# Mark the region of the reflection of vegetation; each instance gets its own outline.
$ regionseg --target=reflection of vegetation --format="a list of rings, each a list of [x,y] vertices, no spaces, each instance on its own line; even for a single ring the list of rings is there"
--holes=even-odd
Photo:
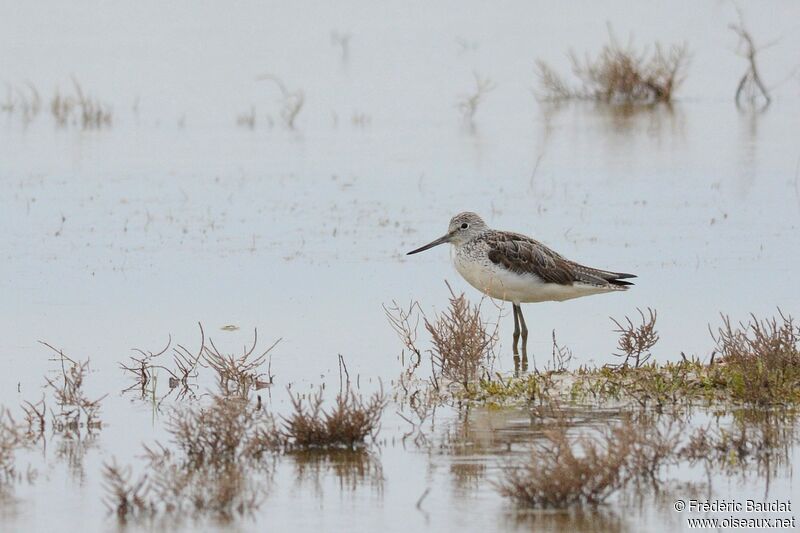
[[[289,90],[282,80],[275,75],[268,74],[258,77],[258,81],[270,81],[279,89],[281,96],[281,104],[280,115],[288,129],[294,129],[297,117],[304,106],[305,98],[303,89]]]
[[[29,468],[24,477],[15,464],[16,451],[40,445],[46,450],[48,419],[47,398],[58,408],[50,410],[50,433],[57,438],[56,457],[66,462],[70,475],[81,483],[85,479],[84,460],[87,450],[94,447],[96,432],[103,428],[100,413],[101,402],[105,396],[90,400],[84,388],[89,371],[89,362],[72,359],[62,351],[45,342],[39,342],[58,356],[50,360],[59,364],[55,377],[45,376],[45,388],[49,395],[44,394],[39,402],[24,401],[22,407],[24,415],[22,422],[17,422],[9,410],[0,405],[0,495],[8,492],[15,481],[22,479],[32,480],[36,473]]]
[[[474,118],[479,106],[484,100],[487,94],[495,88],[495,84],[488,78],[484,78],[474,72],[475,88],[472,92],[461,97],[457,103],[457,107],[461,114],[464,123],[469,125],[474,126]]]
[[[323,476],[331,474],[338,480],[340,488],[354,490],[360,486],[366,484],[380,491],[383,486],[384,479],[382,466],[379,457],[365,449],[350,450],[346,449],[328,449],[326,450],[312,450],[294,451],[290,455],[295,464],[296,478],[300,481],[309,481],[321,492],[321,481]]]
[[[105,465],[106,505],[122,520],[161,517],[178,517],[185,512],[226,520],[255,511],[259,506],[268,488],[264,474],[272,473],[271,463],[283,454],[291,452],[304,466],[329,467],[344,481],[356,482],[367,476],[380,477],[380,463],[372,459],[363,447],[366,437],[376,433],[385,403],[383,391],[376,393],[367,400],[349,389],[339,395],[333,408],[326,411],[322,409],[321,395],[314,396],[308,411],[299,397],[293,399],[296,413],[285,420],[284,428],[280,428],[271,414],[266,411],[260,401],[252,402],[238,393],[223,389],[227,394],[214,395],[207,406],[188,405],[172,411],[167,426],[173,445],[145,446],[147,464],[143,474],[135,477],[130,469],[112,462]]]
[[[60,365],[60,376],[53,379],[46,377],[47,387],[51,389],[56,404],[59,408],[59,412],[53,414],[53,426],[58,431],[73,434],[78,433],[82,427],[92,430],[101,427],[101,422],[99,417],[100,403],[105,396],[94,400],[88,398],[83,387],[84,380],[89,369],[89,361],[76,361],[66,356],[63,352],[46,343],[41,343],[55,352],[59,356],[56,360]]]
[[[50,102],[51,113],[58,126],[63,127],[71,125],[78,125],[83,129],[99,129],[111,127],[113,114],[109,105],[85,92],[77,79],[72,78],[73,93],[63,93],[57,90]]]
[[[10,487],[15,481],[17,477],[17,469],[15,463],[15,455],[18,450],[28,445],[27,435],[24,426],[21,424],[17,423],[9,411],[3,407],[0,407],[0,501],[7,495]]]
[[[612,141],[626,141],[624,145],[628,150],[631,145],[627,142],[660,141],[666,136],[671,139],[683,138],[686,118],[683,107],[673,103],[653,104],[631,104],[609,105],[600,102],[572,101],[540,101],[539,105],[543,116],[552,121],[557,115],[569,113],[577,128],[595,128],[599,125],[615,135],[607,140]]]
[[[88,451],[97,447],[97,435],[90,433],[86,435],[65,436],[57,441],[56,449],[55,453],[57,458],[65,463],[68,469],[69,474],[73,480],[81,484],[85,481],[86,476],[85,467],[85,458]]]
[[[600,504],[613,494],[635,480],[647,478],[655,481],[657,472],[669,458],[677,438],[675,431],[660,431],[655,425],[637,425],[625,423],[603,430],[597,435],[583,435],[576,437],[569,437],[569,426],[559,426],[544,433],[543,438],[533,443],[530,458],[525,464],[507,467],[498,485],[501,494],[524,506],[547,508],[561,508],[573,506]]]
[[[549,420],[550,428],[539,437],[534,437],[529,458],[525,461],[509,463],[498,483],[499,492],[525,507],[547,508],[578,507],[601,503],[614,493],[631,486],[638,495],[647,494],[649,486],[656,490],[670,481],[665,476],[665,466],[684,464],[691,466],[701,464],[706,468],[710,482],[713,473],[745,476],[753,470],[766,484],[783,469],[791,472],[790,456],[792,448],[800,443],[796,430],[797,413],[783,410],[747,410],[718,415],[715,423],[689,431],[690,418],[682,419],[672,415],[652,415],[647,411],[638,411],[600,430],[557,413]]]
[[[730,475],[737,473],[745,477],[754,467],[757,477],[765,479],[767,484],[778,472],[780,468],[791,468],[790,460],[792,447],[800,444],[800,437],[797,432],[797,412],[784,409],[763,410],[759,409],[746,409],[732,412],[733,421],[730,425],[718,423],[716,427],[697,428],[690,436],[688,442],[680,451],[681,457],[693,464],[703,464],[708,471],[722,471]]]
[[[630,529],[622,516],[611,509],[601,507],[588,511],[581,509],[565,509],[556,511],[532,512],[519,510],[511,513],[506,519],[517,528],[527,531],[548,532],[581,531],[590,531],[596,533],[618,533]]]
[[[477,489],[485,478],[487,473],[487,465],[474,459],[467,460],[457,460],[450,463],[450,471],[451,477],[456,488],[462,491],[471,491]]]
[[[145,446],[147,464],[146,473],[135,479],[128,468],[118,466],[115,462],[105,465],[106,504],[122,520],[143,518],[163,514],[180,516],[185,510],[226,520],[250,512],[257,508],[266,490],[263,482],[251,474],[268,468],[267,457],[280,448],[283,442],[271,416],[258,406],[253,406],[239,398],[216,396],[206,409],[187,408],[174,411],[171,415],[167,428],[175,444],[174,448],[158,445],[151,447]]]

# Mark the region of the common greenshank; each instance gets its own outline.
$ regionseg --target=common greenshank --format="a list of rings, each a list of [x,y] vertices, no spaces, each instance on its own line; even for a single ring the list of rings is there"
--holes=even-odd
[[[632,274],[608,271],[585,266],[567,259],[536,240],[521,234],[490,229],[476,213],[464,212],[452,217],[445,235],[407,254],[415,254],[445,243],[452,243],[451,258],[458,273],[475,288],[493,298],[512,302],[515,326],[513,336],[513,353],[516,361],[519,357],[518,344],[521,335],[522,341],[522,360],[527,363],[527,342],[528,332],[520,304],[547,301],[561,301],[594,294],[627,290],[632,283],[624,280],[637,277]]]

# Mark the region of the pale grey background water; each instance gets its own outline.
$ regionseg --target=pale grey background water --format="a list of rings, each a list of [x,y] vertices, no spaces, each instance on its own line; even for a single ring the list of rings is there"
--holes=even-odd
[[[114,109],[114,127],[98,131],[55,128],[47,109],[27,127],[15,116],[0,116],[0,361],[0,404],[38,398],[49,354],[35,342],[41,338],[93,362],[92,391],[110,394],[103,411],[107,425],[86,458],[85,479],[73,480],[58,460],[30,458],[42,473],[34,485],[17,488],[18,503],[0,517],[11,530],[103,530],[115,527],[100,503],[98,466],[113,455],[129,463],[160,430],[147,407],[118,396],[124,382],[117,366],[134,346],[156,349],[168,337],[196,344],[198,320],[221,342],[236,350],[257,326],[263,339],[284,338],[274,354],[275,408],[286,407],[285,384],[337,380],[337,353],[367,380],[395,378],[399,346],[380,304],[417,298],[427,310],[446,305],[445,277],[458,289],[477,296],[455,273],[443,248],[407,259],[403,253],[440,235],[455,211],[479,211],[492,226],[530,234],[582,263],[640,274],[636,288],[626,293],[526,308],[533,352],[549,354],[551,330],[573,350],[577,363],[607,363],[616,343],[609,319],[649,305],[659,311],[658,359],[677,359],[681,351],[706,358],[713,344],[706,328],[723,312],[737,319],[773,313],[776,307],[798,315],[800,192],[798,188],[800,81],[790,75],[800,61],[800,5],[794,2],[742,3],[748,25],[759,40],[781,39],[762,55],[762,76],[777,87],[773,106],[762,115],[737,112],[731,97],[745,63],[732,52],[737,40],[727,27],[737,16],[728,2],[422,3],[371,4],[142,2],[125,6],[88,2],[4,3],[0,4],[0,80],[17,86],[30,79],[47,100],[57,86],[68,92],[71,75]],[[450,484],[450,456],[435,458],[388,445],[380,452],[385,480],[381,490],[342,491],[328,475],[321,495],[302,483],[294,486],[289,463],[259,516],[274,529],[321,527],[327,529],[483,529],[506,523],[508,507],[485,481],[466,494]],[[545,108],[533,98],[535,58],[544,58],[568,74],[566,50],[595,51],[607,40],[606,20],[623,40],[633,31],[636,43],[687,41],[693,54],[687,80],[674,106],[623,116],[589,104]],[[277,90],[256,77],[273,72],[307,97],[295,131],[266,126],[265,115],[278,116]],[[472,88],[474,71],[497,83],[478,111],[474,130],[462,125],[455,102]],[[236,127],[235,118],[254,104],[260,118],[254,131]],[[502,322],[500,370],[509,370],[509,318]],[[332,31],[352,34],[347,59],[331,43]],[[429,485],[429,522],[413,505]],[[391,417],[383,430],[388,440],[402,433],[402,423]],[[720,487],[729,494],[764,488],[733,484]],[[792,482],[776,480],[771,489],[788,495]],[[370,116],[367,126],[352,125],[355,112]],[[640,520],[663,520],[657,505]],[[226,323],[243,328],[235,334],[218,331]],[[233,529],[252,530],[262,522],[244,522]]]

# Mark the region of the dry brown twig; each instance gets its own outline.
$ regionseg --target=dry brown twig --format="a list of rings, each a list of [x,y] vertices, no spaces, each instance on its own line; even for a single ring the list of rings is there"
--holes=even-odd
[[[255,355],[258,342],[257,330],[254,330],[253,344],[250,348],[244,347],[242,355],[223,354],[218,350],[210,338],[209,345],[202,350],[203,361],[217,373],[217,379],[220,390],[223,395],[235,395],[242,398],[247,398],[251,390],[259,390],[272,385],[273,377],[271,373],[271,352],[282,339],[278,339],[259,355]],[[260,367],[267,361],[268,365],[266,374],[260,371]]]
[[[617,319],[611,318],[618,329],[613,330],[621,335],[618,340],[618,353],[613,354],[618,357],[625,357],[621,366],[627,367],[632,359],[636,368],[638,368],[649,360],[652,355],[651,350],[660,339],[655,328],[657,317],[657,311],[647,308],[647,317],[642,310],[637,308],[642,323],[635,326],[629,317],[625,317],[625,324],[621,324]]]
[[[561,346],[557,343],[555,331],[554,329],[552,332],[552,354],[551,359],[552,369],[547,369],[557,373],[562,373],[567,371],[573,356],[572,352],[567,346]]]

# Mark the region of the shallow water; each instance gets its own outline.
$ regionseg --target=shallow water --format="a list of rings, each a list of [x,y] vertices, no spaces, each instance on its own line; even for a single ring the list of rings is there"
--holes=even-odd
[[[444,247],[408,259],[403,253],[440,235],[454,212],[474,209],[492,226],[528,233],[582,263],[639,274],[636,287],[624,294],[526,306],[530,347],[542,365],[550,352],[552,330],[573,351],[576,364],[610,362],[617,342],[609,320],[648,306],[659,311],[657,360],[678,359],[681,352],[707,358],[714,344],[707,331],[722,311],[737,320],[781,310],[799,315],[800,284],[792,282],[800,255],[800,203],[798,131],[800,85],[795,77],[776,87],[774,104],[763,114],[736,111],[731,96],[743,67],[727,24],[737,16],[729,4],[526,3],[499,8],[489,3],[390,6],[242,5],[142,4],[124,8],[88,3],[20,5],[0,21],[2,80],[15,85],[31,80],[46,98],[44,111],[28,125],[15,113],[0,115],[0,323],[5,324],[0,340],[0,404],[10,406],[40,398],[44,374],[55,369],[42,339],[75,357],[91,359],[90,395],[110,394],[103,403],[104,428],[71,466],[58,440],[17,460],[39,472],[35,481],[15,486],[13,503],[0,506],[2,530],[102,530],[117,527],[101,503],[100,466],[112,457],[135,465],[142,443],[165,437],[161,412],[121,391],[128,384],[118,365],[137,347],[157,351],[168,338],[197,347],[199,321],[219,346],[238,352],[256,327],[263,342],[283,338],[273,354],[271,406],[280,413],[287,408],[286,385],[302,390],[338,383],[338,353],[366,391],[397,377],[399,345],[380,305],[417,299],[428,312],[447,305],[445,281],[477,298],[449,265]],[[270,494],[255,517],[225,527],[245,531],[261,528],[486,530],[564,527],[564,514],[518,515],[493,487],[509,443],[521,449],[534,436],[525,411],[441,412],[434,439],[455,432],[473,444],[420,449],[400,442],[408,427],[390,405],[374,458],[382,474],[343,480],[325,466],[316,477],[299,476],[294,458],[279,462]],[[594,50],[606,39],[606,19],[622,37],[633,31],[638,43],[688,41],[694,56],[676,104],[628,114],[589,104],[542,106],[532,96],[534,59],[542,57],[567,73],[566,50]],[[762,76],[777,83],[794,69],[800,36],[790,24],[800,13],[794,2],[743,5],[748,24],[760,39],[782,38],[763,54]],[[46,105],[55,86],[69,92],[71,75],[114,108],[113,127],[96,131],[54,127]],[[568,519],[571,527],[615,530],[684,525],[668,502],[657,500]],[[255,79],[268,71],[306,94],[295,131],[267,124],[267,114],[279,122],[276,88]],[[473,85],[473,70],[496,82],[471,127],[462,124],[455,104]],[[764,496],[764,481],[724,477],[712,484],[714,497]],[[793,494],[793,461],[768,484],[771,498]],[[504,308],[498,371],[510,371],[510,312]],[[255,130],[235,126],[235,118],[253,105],[259,114]],[[348,56],[331,43],[331,31],[352,33]],[[705,472],[680,470],[678,479],[705,483]],[[352,123],[358,112],[370,117],[365,126]],[[219,330],[228,323],[242,328],[237,333]]]

